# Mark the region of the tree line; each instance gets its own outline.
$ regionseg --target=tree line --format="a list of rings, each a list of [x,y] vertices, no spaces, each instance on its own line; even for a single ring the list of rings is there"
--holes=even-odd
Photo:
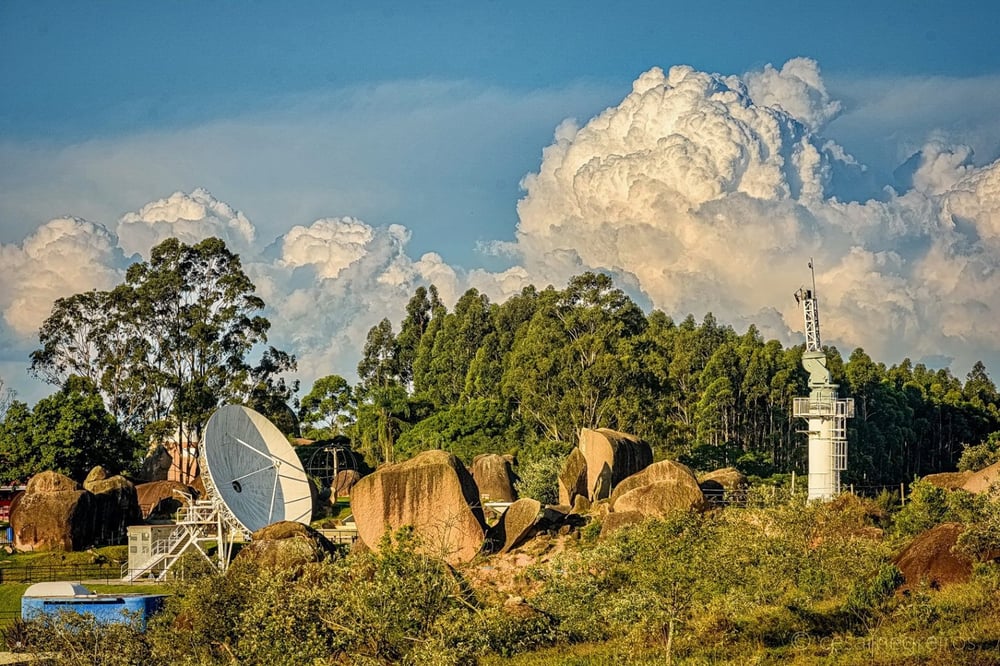
[[[810,393],[801,360],[804,345],[785,347],[777,340],[765,340],[755,326],[740,334],[708,313],[700,322],[690,315],[678,322],[659,310],[646,313],[606,275],[584,272],[561,289],[528,287],[501,304],[470,288],[449,311],[434,286],[416,288],[397,327],[386,318],[368,331],[354,385],[338,374],[319,378],[300,402],[294,397],[299,385],[284,378],[296,369],[295,356],[267,345],[268,320],[261,314],[265,307],[236,255],[215,237],[190,246],[170,238],[152,249],[149,260],[131,265],[122,284],[109,291],[89,291],[58,300],[39,332],[39,348],[31,354],[31,372],[60,388],[33,408],[13,399],[0,420],[0,467],[16,479],[48,467],[78,476],[95,463],[118,469],[132,469],[150,444],[171,436],[195,442],[213,410],[227,402],[246,404],[272,418],[289,436],[298,434],[297,416],[308,438],[344,438],[373,465],[401,459],[430,448],[448,449],[466,462],[483,452],[514,453],[527,460],[568,453],[582,428],[610,428],[636,434],[652,444],[657,456],[678,459],[702,470],[732,465],[756,477],[806,470],[805,423],[791,415],[792,398]],[[1000,396],[981,361],[961,381],[947,369],[931,369],[906,359],[889,368],[856,348],[845,360],[835,347],[827,347],[828,366],[843,395],[855,398],[858,415],[849,422],[849,460],[844,482],[873,487],[899,483],[928,473],[953,469],[964,449],[984,443],[1000,426]]]
[[[792,397],[809,395],[808,378],[800,363],[804,345],[785,347],[777,340],[765,340],[753,325],[742,335],[708,314],[699,323],[691,314],[678,323],[657,309],[647,314],[606,275],[587,273],[572,278],[564,289],[528,287],[502,304],[492,303],[474,288],[466,292],[449,313],[434,288],[417,287],[396,330],[387,318],[369,331],[355,387],[338,375],[320,379],[301,402],[302,423],[316,436],[347,435],[373,464],[409,456],[432,447],[450,450],[467,462],[479,452],[510,452],[529,458],[569,452],[580,429],[605,427],[632,433],[649,441],[659,456],[679,459],[701,470],[734,465],[749,474],[762,476],[806,470],[805,422],[792,416]],[[862,349],[855,349],[845,361],[836,347],[825,347],[831,372],[843,395],[855,398],[858,415],[849,422],[849,464],[843,481],[865,487],[891,485],[930,473],[954,469],[964,448],[981,443],[1000,426],[997,391],[982,362],[977,362],[962,382],[947,369],[931,369],[906,359],[890,367],[875,361]]]

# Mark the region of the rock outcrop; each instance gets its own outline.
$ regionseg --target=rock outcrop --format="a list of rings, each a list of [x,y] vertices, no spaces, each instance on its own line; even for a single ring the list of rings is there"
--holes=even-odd
[[[354,485],[360,480],[361,476],[357,470],[339,470],[333,480],[331,488],[331,500],[334,501],[340,497],[350,497]]]
[[[122,476],[109,477],[103,468],[96,467],[89,474],[82,487],[70,478],[52,471],[41,472],[29,480],[25,493],[12,509],[10,522],[14,532],[15,549],[28,551],[49,550],[81,550],[97,543],[116,543],[124,534],[127,526],[141,522],[142,518],[135,487]]]
[[[102,467],[98,466],[91,470],[83,484],[84,489],[92,493],[93,527],[92,527],[94,538],[98,543],[115,543],[125,533],[128,526],[142,522],[142,515],[135,486],[121,475],[109,476]]]
[[[594,430],[585,428],[580,432],[579,449],[586,461],[587,483],[588,495],[591,500],[597,500],[609,497],[612,491],[622,480],[639,472],[652,463],[652,450],[648,444],[634,436],[607,429]]]
[[[746,476],[736,469],[731,467],[727,467],[704,474],[698,478],[699,485],[707,500],[717,502],[723,501],[727,494],[742,493],[749,485]]]
[[[135,487],[140,510],[143,518],[151,520],[165,520],[172,519],[179,510],[187,504],[187,497],[194,499],[198,497],[197,493],[189,486],[173,481],[162,480],[140,484]]]
[[[452,563],[464,562],[472,559],[482,548],[486,527],[482,510],[479,506],[479,491],[471,475],[454,455],[441,450],[425,451],[406,462],[385,465],[362,479],[354,486],[351,497],[351,506],[360,538],[368,548],[377,549],[383,535],[407,525],[412,526],[425,552],[442,557]]]
[[[900,590],[915,589],[923,582],[935,589],[954,583],[968,582],[972,573],[973,561],[964,555],[953,551],[958,538],[965,529],[961,523],[944,523],[918,535],[895,557],[894,562],[903,574],[905,582]]]
[[[143,461],[140,473],[142,481],[149,482],[167,480],[170,469],[173,463],[173,459],[169,451],[162,444],[158,444],[151,449]]]
[[[615,487],[610,499],[614,512],[636,512],[646,517],[663,517],[675,511],[685,511],[700,508],[704,502],[704,496],[692,471],[682,464],[673,461],[665,460],[649,466],[644,470],[625,479]]]
[[[579,448],[574,448],[568,456],[558,477],[559,504],[573,506],[577,496],[589,497],[586,459]]]
[[[969,478],[961,488],[971,493],[996,492],[1000,493],[1000,461],[971,474]]]
[[[320,561],[334,555],[337,549],[331,542],[314,529],[300,523],[291,521],[281,521],[267,526],[253,533],[250,543],[245,545],[240,551],[234,561],[240,563],[275,569],[289,569],[300,568],[306,564]]]
[[[66,551],[80,550],[93,544],[93,495],[70,478],[52,471],[46,471],[33,476],[29,481],[24,494],[11,513],[10,522],[14,535],[14,545],[17,550],[27,551],[61,550]]]
[[[542,503],[530,498],[524,498],[516,501],[502,514],[496,525],[490,528],[487,538],[493,551],[505,553],[516,547],[531,537],[542,510]]]
[[[514,486],[515,476],[510,463],[503,455],[486,453],[477,455],[474,459],[470,470],[478,488],[482,501],[514,502],[518,498]]]
[[[967,483],[974,473],[970,471],[963,471],[959,472],[947,472],[932,474],[924,476],[921,480],[943,489],[948,490],[957,490],[962,488]]]

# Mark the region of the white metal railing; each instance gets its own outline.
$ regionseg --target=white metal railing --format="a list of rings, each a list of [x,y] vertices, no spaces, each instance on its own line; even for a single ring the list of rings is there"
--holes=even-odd
[[[820,399],[816,400],[806,397],[800,398],[793,398],[793,416],[804,418],[833,416],[835,412],[835,401],[828,399]]]
[[[214,523],[216,517],[215,513],[216,509],[214,505],[210,502],[199,501],[187,506],[179,512],[177,523],[192,524],[205,524]]]
[[[833,441],[833,451],[832,455],[833,459],[833,469],[836,471],[845,471],[847,468],[847,443],[846,439]]]

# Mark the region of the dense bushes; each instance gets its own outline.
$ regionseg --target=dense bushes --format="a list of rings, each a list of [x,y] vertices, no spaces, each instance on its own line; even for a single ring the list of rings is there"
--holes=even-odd
[[[561,540],[562,554],[505,577],[496,588],[478,574],[495,563],[480,560],[461,572],[419,552],[413,535],[405,530],[385,539],[378,553],[360,552],[286,573],[236,563],[225,576],[211,575],[181,586],[144,635],[127,627],[100,627],[78,619],[63,627],[32,621],[18,631],[30,650],[44,652],[58,645],[60,664],[144,663],[148,666],[172,664],[501,664],[531,653],[524,663],[561,664],[567,652],[583,654],[574,663],[606,663],[625,654],[636,663],[664,663],[672,655],[693,660],[816,661],[835,653],[846,663],[868,663],[875,647],[885,648],[886,662],[922,659],[944,626],[964,638],[960,656],[987,664],[987,648],[1000,642],[1000,573],[995,565],[981,565],[973,582],[945,594],[919,588],[899,595],[900,573],[890,560],[897,537],[885,538],[882,529],[891,522],[877,503],[845,495],[831,503],[808,503],[802,498],[751,494],[750,506],[648,521],[619,529],[598,539]],[[910,524],[936,512],[933,492],[910,508]],[[1000,512],[993,501],[982,515],[980,537],[987,540]],[[949,647],[933,656],[944,664],[957,654]],[[110,656],[105,648],[110,640],[119,648]],[[550,660],[545,646],[560,646]]]

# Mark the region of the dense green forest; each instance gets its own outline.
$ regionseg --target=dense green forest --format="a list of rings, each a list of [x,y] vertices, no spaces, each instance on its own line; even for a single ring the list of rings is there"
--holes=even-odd
[[[808,395],[807,376],[800,366],[803,344],[785,348],[777,340],[765,340],[754,326],[740,334],[708,313],[700,323],[690,315],[678,323],[659,310],[647,314],[605,275],[588,273],[574,277],[564,289],[530,287],[500,305],[473,289],[465,293],[449,313],[432,287],[416,289],[396,330],[387,319],[369,331],[355,388],[336,375],[319,381],[302,401],[301,415],[306,432],[314,436],[348,435],[373,464],[432,448],[448,449],[467,462],[479,452],[516,452],[522,459],[569,452],[581,427],[607,427],[637,434],[651,443],[658,456],[679,459],[701,470],[731,465],[760,477],[805,470],[804,424],[791,416],[792,397]],[[849,468],[843,479],[859,488],[877,489],[929,473],[954,469],[964,448],[982,443],[998,426],[998,394],[982,363],[977,363],[962,382],[947,369],[932,370],[906,359],[888,368],[856,348],[845,361],[836,348],[827,347],[830,369],[843,394],[855,398],[858,416],[849,423]]]
[[[295,397],[298,385],[283,378],[297,368],[295,356],[266,345],[270,324],[238,257],[216,238],[190,246],[171,238],[152,249],[150,260],[130,266],[123,284],[111,290],[86,292],[58,300],[38,333],[40,346],[31,356],[33,373],[60,388],[33,408],[11,401],[0,424],[0,459],[9,476],[24,477],[46,466],[78,477],[94,463],[125,470],[133,468],[150,442],[176,431],[196,439],[212,411],[226,401],[247,404],[271,417],[289,435],[303,434],[312,438],[345,437],[373,466],[433,448],[448,449],[467,462],[483,451],[514,453],[523,461],[567,453],[582,427],[606,427],[637,434],[652,444],[657,456],[679,459],[701,470],[733,465],[754,477],[805,471],[804,422],[791,416],[792,397],[808,395],[807,376],[799,364],[803,348],[764,339],[755,327],[741,333],[708,314],[699,322],[690,314],[678,323],[660,311],[645,312],[605,274],[576,275],[563,289],[529,287],[501,304],[471,288],[449,311],[433,286],[416,288],[398,325],[385,318],[368,332],[354,386],[337,374],[319,378],[300,402]],[[836,348],[827,347],[829,367],[843,394],[855,398],[858,416],[849,422],[849,467],[844,482],[873,490],[929,473],[954,469],[964,449],[985,442],[1000,426],[999,395],[981,362],[963,378],[904,360],[889,367],[856,348],[845,360]]]

